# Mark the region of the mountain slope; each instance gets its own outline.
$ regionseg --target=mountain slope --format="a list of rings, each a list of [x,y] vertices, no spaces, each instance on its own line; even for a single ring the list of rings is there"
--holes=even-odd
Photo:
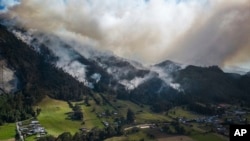
[[[244,84],[248,86],[250,85],[250,83],[246,83],[241,80],[244,76],[240,77],[234,77],[230,74],[225,73],[219,68],[215,66],[205,68],[193,66],[189,66],[184,69],[176,72],[174,74],[174,81],[180,83],[180,84],[190,99],[196,100],[203,103],[211,103],[209,104],[216,103],[224,102],[227,103],[238,103],[239,101],[243,101],[248,102],[246,101],[250,100],[250,95],[249,91],[243,90],[240,86]]]
[[[16,71],[18,77],[24,86],[24,90],[34,93],[41,98],[46,94],[52,97],[67,100],[77,100],[82,98],[82,96],[88,93],[90,89],[97,92],[116,95],[117,98],[130,100],[140,104],[146,104],[150,105],[155,109],[160,109],[165,110],[174,105],[199,102],[206,103],[219,103],[223,102],[230,103],[236,103],[239,101],[245,101],[249,100],[249,87],[247,75],[243,76],[236,74],[231,74],[225,73],[219,68],[215,66],[204,68],[205,67],[190,66],[184,67],[183,65],[167,60],[155,65],[148,67],[142,65],[110,54],[106,54],[99,52],[94,52],[92,56],[88,56],[87,53],[80,52],[71,44],[55,36],[43,34],[42,36],[30,35],[24,39],[32,39],[28,43],[30,47],[14,37],[19,36],[19,32],[15,31],[15,36],[1,26],[2,30],[1,39],[5,41],[1,43],[7,61]]]
[[[0,46],[1,54],[2,52],[2,57],[6,59],[8,64],[16,71],[16,74],[23,86],[22,90],[25,95],[33,97],[31,103],[35,103],[40,100],[45,96],[43,95],[48,95],[55,98],[67,100],[72,99],[81,99],[83,95],[89,93],[88,89],[81,83],[80,83],[72,77],[60,69],[48,62],[48,54],[50,51],[45,48],[41,48],[44,50],[41,52],[48,52],[44,55],[38,53],[21,41],[19,40],[3,26],[0,26],[0,40],[1,38]]]

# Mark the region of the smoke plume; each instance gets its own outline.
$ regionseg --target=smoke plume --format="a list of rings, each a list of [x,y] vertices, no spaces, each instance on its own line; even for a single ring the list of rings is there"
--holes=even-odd
[[[22,0],[19,4],[14,6],[8,10],[8,16],[14,20],[20,25],[28,29],[34,29],[41,32],[58,35],[63,38],[74,40],[78,42],[100,50],[110,50],[115,54],[122,57],[139,61],[145,64],[153,64],[168,59],[182,63],[201,65],[219,65],[223,67],[232,66],[237,66],[250,69],[250,25],[250,0],[152,0]],[[78,47],[77,51],[81,52],[81,48]]]

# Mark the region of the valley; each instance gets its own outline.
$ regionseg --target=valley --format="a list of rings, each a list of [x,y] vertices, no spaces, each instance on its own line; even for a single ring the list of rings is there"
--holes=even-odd
[[[71,36],[61,36],[65,33],[52,33],[31,29],[13,22],[17,19],[9,19],[0,15],[0,141],[36,141],[144,141],[229,141],[229,128],[231,124],[249,124],[250,114],[250,73],[225,72],[222,64],[218,63],[199,65],[180,63],[165,58],[154,64],[149,65],[129,59],[129,57],[124,58],[111,51],[99,49],[85,42],[88,38],[79,41],[75,34]],[[92,42],[91,38],[88,42]]]
[[[114,129],[118,126],[122,125],[121,128],[121,135],[106,139],[106,141],[118,140],[119,141],[142,140],[142,139],[150,141],[172,140],[175,141],[181,140],[190,141],[205,141],[208,139],[215,141],[227,141],[228,137],[222,135],[214,129],[213,124],[209,121],[205,121],[211,118],[203,116],[205,115],[196,114],[187,110],[183,109],[183,107],[176,107],[164,113],[155,113],[150,110],[148,106],[138,105],[129,101],[119,100],[113,100],[109,103],[104,102],[104,100],[100,98],[101,103],[97,103],[91,98],[82,101],[72,102],[73,105],[78,105],[81,107],[83,114],[83,120],[70,120],[68,115],[72,110],[66,101],[57,100],[47,97],[45,97],[42,101],[33,107],[35,109],[42,109],[36,118],[46,130],[48,134],[44,136],[53,135],[55,138],[64,132],[69,132],[72,136],[77,132],[90,132],[93,130],[100,130],[109,131],[111,127]],[[9,133],[1,136],[1,140],[7,140],[13,138],[15,135],[15,125],[9,124],[1,126],[0,130],[2,134],[4,129]],[[126,120],[127,109],[132,109],[135,115],[134,123],[127,123]],[[36,134],[31,136],[27,136],[24,140],[30,141],[38,139]],[[249,113],[242,117],[250,115]],[[219,119],[223,119],[227,117],[222,117]],[[113,132],[117,132],[115,129]],[[204,121],[197,121],[202,120]]]

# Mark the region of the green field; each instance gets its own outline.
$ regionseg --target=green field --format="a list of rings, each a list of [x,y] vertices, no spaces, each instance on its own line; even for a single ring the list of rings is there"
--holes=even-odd
[[[48,97],[47,97],[41,101],[36,107],[40,107],[42,110],[38,117],[37,118],[41,124],[46,129],[48,133],[54,136],[58,136],[60,134],[64,132],[70,132],[73,134],[78,131],[82,126],[82,121],[74,121],[67,119],[67,113],[73,111],[69,107],[66,101],[55,100]],[[15,123],[11,123],[13,124],[7,124],[3,126],[0,126],[0,140],[5,140],[9,139],[14,138],[15,134]],[[94,126],[95,124],[94,119],[92,122],[91,120],[85,123],[91,127],[90,125]],[[28,138],[28,140],[34,140],[34,136]],[[91,117],[91,115],[87,114],[86,113],[86,118]]]
[[[184,126],[186,130],[186,131],[190,131],[191,134],[188,136],[190,137],[196,141],[226,141],[229,139],[221,135],[214,133],[204,133],[208,131],[208,129],[206,130],[200,128],[199,125],[200,124],[193,124],[193,127],[191,128],[186,127],[188,126]]]
[[[95,112],[102,111],[104,110],[102,108],[106,107],[105,106],[103,107],[97,106],[93,100],[89,100],[91,101],[89,102],[91,106],[81,105],[84,115],[84,118],[85,124],[82,126],[88,129],[90,129],[96,127],[100,128],[104,128],[103,124],[102,124],[100,119],[99,119],[95,113]],[[93,110],[94,108],[95,110],[95,111]]]
[[[149,138],[145,132],[141,131],[137,132],[139,133],[130,134],[126,136],[117,137],[113,137],[105,140],[106,141],[139,141],[143,139],[146,141],[156,141],[156,139]]]
[[[81,107],[84,114],[84,121],[73,121],[69,119],[67,113],[72,112],[72,110],[69,106],[67,102],[46,97],[38,104],[33,108],[36,109],[37,107],[41,108],[41,112],[37,118],[42,126],[47,130],[48,134],[55,136],[55,137],[64,132],[69,132],[73,134],[83,127],[90,129],[96,127],[101,128],[105,128],[101,121],[105,120],[112,123],[115,117],[116,116],[98,118],[96,113],[101,113],[107,110],[112,111],[116,111],[120,115],[126,117],[128,107],[134,111],[137,123],[141,123],[157,121],[170,121],[174,118],[178,117],[195,118],[200,116],[179,107],[174,108],[170,110],[167,114],[161,113],[163,114],[152,113],[148,106],[140,106],[136,104],[129,101],[117,100],[111,104],[118,109],[116,109],[109,105],[104,103],[98,106],[91,97],[89,101],[90,106],[86,106],[83,101],[77,102],[71,102],[74,104],[79,104]],[[192,128],[193,130],[189,127],[186,129],[192,132],[190,136],[193,140],[198,141],[226,141],[227,139],[220,136],[214,133],[202,134],[203,130],[194,125]],[[15,135],[15,123],[11,124],[7,124],[3,126],[0,126],[0,141],[11,139],[13,139]],[[154,140],[149,138],[145,132],[139,131],[138,133],[130,134],[126,136],[116,137],[111,138],[106,141],[117,141],[138,140],[142,139],[147,140]],[[31,141],[35,139],[36,136],[27,137],[27,141]]]
[[[122,116],[126,117],[127,111],[129,107],[135,114],[137,124],[138,123],[143,123],[153,121],[157,121],[155,120],[162,121],[171,121],[171,119],[163,114],[152,113],[152,111],[150,111],[149,106],[145,106],[145,105],[142,107],[130,101],[118,100],[116,101],[118,102],[113,102],[113,106],[114,104],[117,108],[118,106],[119,112]]]
[[[25,141],[35,141],[36,140],[36,136],[34,135],[32,136],[28,136],[30,137],[25,138]]]
[[[104,141],[128,141],[128,138],[126,137],[111,137],[113,138],[109,138]]]
[[[172,109],[168,112],[168,115],[174,118],[179,117],[184,117],[188,119],[192,119],[202,116],[197,114],[196,114],[192,112],[182,109],[184,108],[178,107],[176,107]]]
[[[168,117],[160,114],[148,113],[143,113],[145,112],[137,114],[136,115],[136,120],[138,123],[142,123],[146,122],[155,121],[168,122],[172,120]]]
[[[6,140],[10,139],[15,138],[15,133],[16,135],[15,128],[16,130],[15,123],[10,123],[12,124],[6,124],[2,126],[0,126],[0,141]]]
[[[118,109],[121,114],[125,117],[128,109],[129,108],[135,113],[137,113],[139,111],[149,112],[149,110],[147,106],[141,107],[138,105],[130,101],[118,100],[116,102],[112,102],[112,103],[115,107],[119,107]]]
[[[166,134],[163,132],[161,132],[158,130],[153,129],[151,132],[151,128],[149,133],[153,134],[156,137],[154,138],[150,138],[147,136],[147,132],[149,131],[143,130],[142,130],[137,133],[126,135],[128,136],[115,137],[104,140],[107,141],[129,141],[134,140],[138,141],[141,139],[147,140],[148,141],[152,141],[156,140],[163,141],[167,140],[172,141],[229,141],[226,138],[221,136],[214,133],[210,133],[204,134],[196,132],[196,133],[189,136],[185,135],[172,135]]]
[[[82,121],[74,121],[67,119],[67,113],[72,111],[72,109],[70,109],[68,104],[65,101],[55,100],[48,97],[47,97],[41,101],[38,105],[41,109],[41,113],[39,114],[38,119],[42,126],[44,126],[48,133],[54,136],[58,136],[60,134],[64,132],[70,132],[73,134],[78,131],[81,126]]]
[[[154,141],[156,140],[163,141],[167,140],[172,141],[229,141],[226,138],[221,136],[214,133],[206,133],[208,134],[197,133],[189,136],[183,135],[171,135],[165,134],[162,132],[156,131],[155,133],[154,131],[150,132],[151,134],[155,135],[155,138],[150,138],[148,137],[146,132],[142,130],[137,133],[126,135],[128,136],[114,137],[104,140],[107,141],[129,141],[133,140],[138,141],[142,139],[149,141]]]
[[[206,134],[201,134],[191,135],[190,137],[194,139],[196,141],[227,141],[227,139],[219,136],[220,135],[216,135],[215,133],[210,133]]]

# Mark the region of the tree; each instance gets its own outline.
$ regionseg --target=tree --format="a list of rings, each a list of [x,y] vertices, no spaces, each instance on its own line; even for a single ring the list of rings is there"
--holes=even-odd
[[[89,97],[87,96],[84,101],[84,103],[88,106],[90,106],[89,101]]]
[[[107,110],[106,108],[105,113],[108,117],[109,115],[110,117],[111,113],[108,108]]]
[[[107,135],[110,136],[110,137],[115,135],[116,133],[116,132],[113,126],[108,126],[106,129]]]
[[[49,136],[41,137],[36,141],[55,141],[55,137],[54,137],[50,135]]]
[[[129,123],[133,123],[135,119],[135,115],[133,111],[129,108],[127,112],[127,122]]]
[[[71,118],[75,120],[83,120],[83,113],[81,107],[79,105],[75,104],[75,106],[73,106],[72,111],[73,109],[73,114],[71,114]],[[69,104],[71,103],[69,102],[68,101],[69,105],[71,105],[73,104]]]
[[[36,112],[37,117],[40,113],[41,111],[41,108],[37,108],[36,111]]]
[[[72,140],[72,136],[70,132],[65,132],[61,134],[61,136],[60,134],[56,140],[57,141],[71,141]]]
[[[73,108],[73,111],[78,112],[76,111],[81,111],[81,107],[80,106],[76,104]]]
[[[76,132],[73,137],[72,140],[75,141],[82,141],[80,133]]]
[[[185,134],[185,130],[183,126],[181,126],[178,122],[173,124],[177,134]]]
[[[75,111],[74,114],[74,119],[77,120],[83,120],[83,112],[81,111]]]

